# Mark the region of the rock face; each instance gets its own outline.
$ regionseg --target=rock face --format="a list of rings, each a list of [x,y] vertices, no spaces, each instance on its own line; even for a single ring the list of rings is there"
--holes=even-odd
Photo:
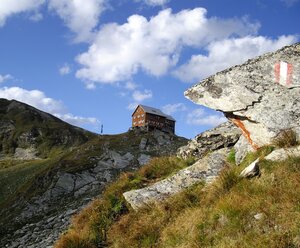
[[[85,206],[94,198],[99,196],[107,183],[111,182],[122,172],[136,169],[148,162],[153,156],[168,155],[174,155],[179,147],[187,144],[187,139],[158,131],[148,132],[136,129],[123,134],[108,136],[100,136],[93,139],[81,146],[75,148],[60,159],[54,159],[54,164],[48,168],[47,172],[38,177],[32,182],[32,186],[29,190],[30,198],[21,197],[11,204],[11,209],[0,209],[0,247],[21,247],[42,248],[51,247],[60,234],[68,225],[72,214]],[[17,147],[13,158],[29,158],[29,155],[33,155],[34,150],[18,148]],[[13,124],[6,128],[5,133],[10,133],[13,128]],[[10,212],[14,212],[19,211],[18,216],[10,216]],[[39,161],[37,158],[34,162]]]
[[[291,157],[300,157],[300,146],[295,146],[297,147],[283,148],[279,149],[272,152],[264,158],[267,160],[274,161],[283,161]]]
[[[223,148],[228,147],[232,147],[238,140],[242,134],[240,130],[235,125],[230,122],[226,122],[213,129],[204,132],[198,135],[188,143],[189,144],[178,149],[177,155],[185,159],[191,156],[193,156],[197,158],[201,158],[209,152],[217,150]]]
[[[41,155],[41,157],[45,157],[52,148],[62,147],[62,149],[66,149],[80,145],[97,135],[71,125],[47,113],[46,113],[24,103],[13,100],[10,101],[5,99],[0,98],[0,158],[10,156],[15,154],[15,158],[28,160],[36,158],[36,155]]]
[[[235,163],[239,165],[249,152],[254,152],[255,150],[250,144],[245,137],[245,136],[242,135],[239,139],[238,142],[234,145],[235,155]]]
[[[300,92],[300,42],[274,52],[252,59],[241,65],[230,68],[206,79],[191,88],[185,92],[186,97],[190,99],[194,102],[222,112],[234,123],[242,130],[243,134],[254,149],[270,143],[275,136],[282,130],[289,129],[295,130],[299,136],[300,114],[299,116],[300,102],[299,98]]]
[[[191,166],[180,171],[174,175],[170,177],[145,188],[126,192],[123,194],[128,203],[132,206],[133,209],[137,209],[152,202],[160,201],[185,189],[201,181],[209,183],[213,181],[224,167],[226,163],[226,159],[229,152],[229,148],[224,148],[213,152],[201,159]]]

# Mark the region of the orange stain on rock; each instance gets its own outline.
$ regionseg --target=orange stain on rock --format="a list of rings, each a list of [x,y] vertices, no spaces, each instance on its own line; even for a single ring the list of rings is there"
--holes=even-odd
[[[253,142],[253,140],[251,138],[250,132],[248,131],[242,121],[238,119],[232,118],[229,119],[237,126],[241,129],[243,134],[248,141],[255,150],[259,149],[259,146]]]

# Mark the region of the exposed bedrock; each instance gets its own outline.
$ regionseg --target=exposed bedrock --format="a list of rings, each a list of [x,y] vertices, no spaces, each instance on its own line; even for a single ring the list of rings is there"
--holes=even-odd
[[[241,65],[232,67],[216,74],[202,81],[185,92],[185,96],[196,103],[223,112],[228,119],[229,119],[242,130],[244,136],[255,150],[256,149],[266,144],[271,143],[273,138],[277,136],[282,130],[289,129],[293,129],[300,136],[300,67],[300,42],[293,45],[285,47],[275,52],[266,54],[250,60]]]

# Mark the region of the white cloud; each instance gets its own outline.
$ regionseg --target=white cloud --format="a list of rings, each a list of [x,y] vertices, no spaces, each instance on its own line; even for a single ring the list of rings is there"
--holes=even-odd
[[[49,0],[49,9],[55,11],[58,15],[65,23],[65,24],[70,30],[76,34],[75,42],[79,42],[88,41],[92,38],[92,32],[98,23],[99,18],[101,14],[105,7],[104,6],[105,0]]]
[[[162,6],[168,3],[169,2],[171,1],[169,0],[139,0],[137,1],[141,1],[150,6]]]
[[[2,83],[9,80],[13,79],[13,78],[10,74],[2,75],[0,73],[0,83]]]
[[[290,7],[297,3],[299,0],[281,0],[281,2],[285,3],[287,6],[288,7]]]
[[[66,75],[70,73],[71,71],[71,69],[69,65],[67,64],[63,65],[59,70],[59,73],[62,75]]]
[[[155,76],[160,76],[167,73],[169,69],[177,64],[183,46],[200,48],[212,41],[227,38],[233,35],[244,35],[256,33],[259,26],[257,23],[250,23],[245,19],[233,19],[207,18],[205,8],[197,8],[192,10],[184,10],[174,15],[170,9],[163,10],[149,20],[142,16],[138,15],[133,15],[128,18],[127,23],[120,25],[115,23],[111,23],[103,26],[98,32],[88,51],[79,55],[77,58],[78,63],[83,67],[77,71],[76,76],[83,80],[92,81],[102,83],[114,83],[118,81],[127,80],[141,69],[148,73]]]
[[[171,115],[177,112],[186,111],[187,109],[187,107],[182,103],[177,103],[175,104],[168,104],[162,107],[163,112],[169,115]]]
[[[0,3],[0,27],[4,25],[7,19],[8,18],[12,15],[30,11],[37,11],[38,8],[43,4],[44,4],[45,0],[1,0]]]
[[[69,113],[67,114],[60,114],[56,113],[55,116],[65,121],[74,125],[79,126],[89,125],[91,124],[95,126],[99,126],[100,122],[97,118],[91,117],[87,117],[75,116]]]
[[[174,75],[183,81],[192,82],[200,80],[227,68],[231,66],[239,64],[246,61],[248,59],[268,52],[277,50],[283,46],[291,44],[297,41],[297,36],[281,36],[277,39],[272,39],[261,36],[256,37],[250,36],[242,37],[244,38],[226,39],[210,43],[207,48],[208,55],[193,55],[188,63],[184,64],[175,71]]]
[[[127,108],[127,109],[132,110],[134,110],[138,105],[139,104],[148,99],[151,99],[153,96],[152,91],[147,89],[142,92],[143,91],[135,90],[132,94],[132,96],[133,102],[128,105]]]
[[[151,99],[153,95],[152,96],[152,91],[150,90],[144,90],[144,92],[142,92],[138,90],[137,90],[133,92],[132,97],[134,101],[138,102],[142,102],[147,99]]]
[[[38,22],[42,20],[43,19],[43,15],[40,13],[36,11],[33,15],[30,16],[30,20],[34,22]]]
[[[134,90],[139,86],[137,84],[131,81],[127,82],[125,85],[125,89],[130,90]]]
[[[209,114],[209,115],[201,108],[194,110],[188,114],[187,119],[187,124],[194,125],[202,125],[211,127],[215,127],[216,126],[227,121],[227,119],[221,114]]]
[[[135,110],[136,108],[139,104],[140,103],[134,102],[132,103],[130,103],[127,107],[128,110]]]
[[[33,14],[28,18],[34,21],[38,21],[42,19],[43,15],[39,12],[39,8],[44,4],[47,3],[49,9],[54,12],[63,20],[65,24],[75,35],[75,42],[83,42],[90,41],[93,37],[93,30],[97,25],[99,21],[99,17],[105,8],[105,4],[107,0],[0,0],[0,27],[4,25],[7,19],[8,18],[13,15],[26,12],[33,12]]]
[[[42,91],[36,90],[32,90],[30,91],[22,88],[16,87],[2,87],[4,88],[0,88],[0,98],[5,98],[10,100],[14,99],[28,104],[46,112],[48,112],[52,114],[57,113],[59,113],[65,111],[65,109],[63,103],[54,99],[46,97],[46,96]]]
[[[86,89],[91,90],[97,89],[96,88],[96,84],[93,82],[85,82],[85,85]]]
[[[75,116],[69,113],[67,113],[66,108],[62,102],[46,96],[43,91],[35,90],[27,90],[22,88],[16,87],[4,87],[0,89],[0,98],[5,98],[9,100],[17,100],[28,104],[36,108],[49,113],[69,123],[74,125],[78,125],[83,127],[87,125],[94,127],[98,126],[100,122],[96,118],[90,117],[85,117]]]

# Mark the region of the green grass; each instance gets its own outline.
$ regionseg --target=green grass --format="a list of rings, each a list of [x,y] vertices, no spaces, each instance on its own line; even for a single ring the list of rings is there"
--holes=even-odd
[[[186,162],[184,160],[174,157],[162,157],[153,159],[145,166],[138,171],[130,173],[123,173],[116,182],[108,186],[102,196],[102,198],[95,201],[78,215],[74,218],[70,229],[61,239],[56,246],[59,247],[69,247],[68,245],[74,238],[78,239],[79,236],[82,241],[87,242],[90,245],[77,247],[91,247],[96,246],[107,241],[108,230],[113,223],[122,215],[128,213],[128,207],[122,194],[129,190],[140,188],[155,182],[159,179],[164,178],[177,171],[188,166],[192,163],[192,158]],[[154,238],[147,236],[143,242],[145,245],[149,245]]]
[[[157,248],[230,247],[271,247],[300,247],[300,158],[290,158],[283,162],[272,162],[262,159],[272,151],[273,147],[264,147],[257,152],[249,154],[239,167],[228,167],[215,182],[204,190],[204,185],[201,183],[169,198],[164,202],[134,211],[129,208],[122,197],[122,193],[133,188],[143,187],[172,173],[170,169],[168,158],[159,159],[143,168],[139,172],[123,174],[118,180],[107,188],[102,198],[95,201],[86,209],[74,218],[71,228],[56,244],[56,248],[68,248],[68,243],[78,239],[86,244],[75,247],[96,247],[104,242],[110,248],[146,248],[153,247]],[[257,158],[261,157],[261,177],[252,179],[243,179],[238,176],[242,169]],[[260,214],[260,219],[255,219],[256,214]],[[174,160],[177,165],[184,162]]]

